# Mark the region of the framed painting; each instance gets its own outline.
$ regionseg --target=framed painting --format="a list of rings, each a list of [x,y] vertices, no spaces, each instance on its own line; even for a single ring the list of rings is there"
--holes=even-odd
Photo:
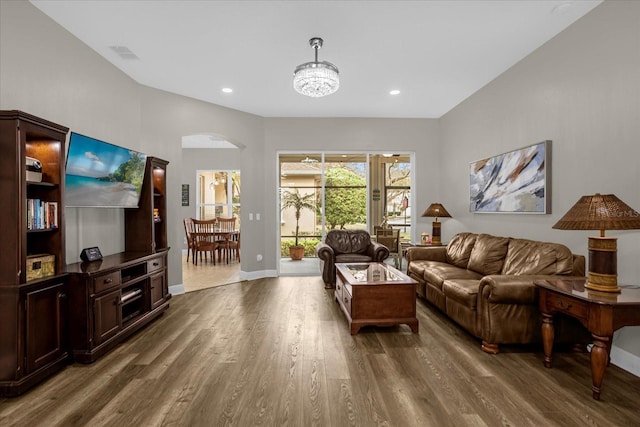
[[[470,211],[477,213],[506,213],[551,214],[551,140],[535,144],[488,158],[475,161],[470,163]]]

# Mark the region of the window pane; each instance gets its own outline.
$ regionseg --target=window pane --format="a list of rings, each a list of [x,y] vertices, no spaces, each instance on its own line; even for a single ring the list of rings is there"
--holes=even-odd
[[[320,240],[320,220],[318,202],[318,194],[321,180],[321,167],[320,156],[316,154],[297,154],[293,155],[280,155],[280,200],[281,212],[280,216],[281,252],[281,256],[289,256],[288,248],[296,243],[296,229],[297,227],[298,244],[305,247],[304,257],[313,257],[315,246]]]
[[[394,228],[401,230],[401,236],[402,240],[409,240],[411,235],[411,220],[412,208],[410,204],[411,198],[411,168],[409,157],[399,156],[395,158],[389,158],[385,165],[385,214],[387,222]]]
[[[241,180],[239,171],[233,171],[232,174],[232,203],[236,204],[240,202],[240,198]]]
[[[367,229],[366,220],[367,197],[366,190],[366,155],[339,155],[327,156],[327,162],[325,166],[325,222],[328,229],[339,229],[343,228],[356,229]]]

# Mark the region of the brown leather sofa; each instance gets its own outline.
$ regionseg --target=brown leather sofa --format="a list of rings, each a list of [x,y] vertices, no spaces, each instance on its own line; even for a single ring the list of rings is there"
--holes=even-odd
[[[471,233],[459,233],[453,237],[447,246],[421,247],[410,247],[407,252],[407,274],[418,282],[417,293],[444,312],[449,317],[472,334],[482,340],[482,350],[494,354],[499,353],[499,344],[520,344],[541,342],[541,315],[538,309],[537,290],[533,283],[535,279],[552,278],[557,275],[583,277],[585,273],[585,256],[572,254],[565,245],[530,240]],[[557,315],[555,332],[556,342],[589,343],[589,335],[584,327],[573,319]]]
[[[324,241],[319,243],[316,247],[316,254],[320,261],[320,267],[326,288],[331,288],[335,286],[336,280],[336,276],[335,263],[342,263],[371,262],[381,262],[389,257],[389,249],[385,246],[379,243],[372,241],[369,233],[365,230],[330,230],[327,234]]]

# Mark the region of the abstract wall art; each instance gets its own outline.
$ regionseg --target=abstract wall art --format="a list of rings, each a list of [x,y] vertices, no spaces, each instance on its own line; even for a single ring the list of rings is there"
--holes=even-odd
[[[545,141],[489,158],[476,161],[470,163],[470,211],[478,213],[513,213],[546,214],[551,213],[551,141]]]

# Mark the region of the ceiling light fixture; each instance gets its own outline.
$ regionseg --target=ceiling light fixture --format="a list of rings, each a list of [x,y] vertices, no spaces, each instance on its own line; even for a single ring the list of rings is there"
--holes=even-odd
[[[225,93],[232,93],[233,91],[233,89],[232,88],[224,87],[226,88],[222,88],[222,92]]]
[[[400,94],[400,90],[399,90],[395,89],[397,90],[392,90],[388,93],[391,95],[396,95]]]
[[[307,62],[296,67],[294,74],[293,87],[299,93],[311,97],[322,97],[336,92],[339,88],[339,71],[336,66],[326,61],[318,62],[318,50],[323,46],[323,38],[315,37],[309,40],[310,45],[315,51],[315,60],[312,62]]]

